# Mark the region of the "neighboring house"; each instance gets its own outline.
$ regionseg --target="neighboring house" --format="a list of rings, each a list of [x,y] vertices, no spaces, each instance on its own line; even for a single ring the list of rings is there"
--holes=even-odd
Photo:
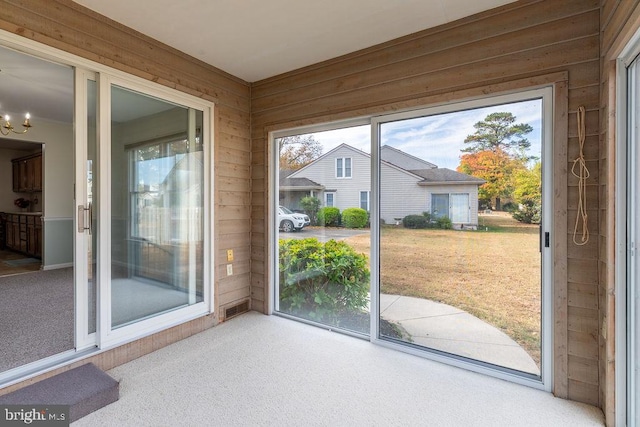
[[[381,218],[386,224],[395,223],[407,215],[428,212],[434,217],[449,217],[454,225],[474,227],[478,225],[478,187],[483,184],[484,180],[444,168],[439,168],[434,164],[410,155],[400,150],[384,145],[381,149]],[[353,207],[359,207],[371,211],[371,203],[369,183],[371,182],[371,160],[370,155],[346,144],[342,144],[306,166],[294,172],[287,171],[281,172],[279,194],[281,203],[294,210],[301,210],[300,199],[306,196],[314,196],[320,198],[322,206],[334,206],[342,210]]]

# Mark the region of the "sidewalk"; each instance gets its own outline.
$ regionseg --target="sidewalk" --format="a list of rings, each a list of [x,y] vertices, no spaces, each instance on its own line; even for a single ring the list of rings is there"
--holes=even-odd
[[[424,299],[396,295],[380,294],[380,307],[381,317],[397,324],[409,334],[413,343],[430,348],[455,354],[525,372],[540,375],[539,369],[529,354],[505,333],[470,314],[448,305]]]

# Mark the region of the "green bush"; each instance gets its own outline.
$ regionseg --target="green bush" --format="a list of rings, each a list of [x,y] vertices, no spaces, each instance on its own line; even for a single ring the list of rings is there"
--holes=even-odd
[[[300,205],[305,212],[309,217],[312,225],[317,225],[317,217],[318,211],[320,207],[320,201],[317,197],[305,196],[300,201]]]
[[[402,221],[405,228],[416,229],[423,229],[429,227],[429,219],[422,215],[409,215],[404,217]]]
[[[451,229],[452,229],[452,220],[447,217],[441,217],[437,219],[437,222],[438,228],[446,230]]]
[[[540,223],[540,217],[541,207],[539,203],[531,199],[521,202],[522,208],[512,213],[512,217],[518,221],[529,224],[534,223]]]
[[[518,206],[516,203],[512,202],[507,202],[502,205],[502,210],[506,212],[514,213],[514,212],[518,211]]]
[[[323,244],[314,238],[279,240],[279,271],[280,309],[286,312],[319,321],[336,322],[341,314],[365,310],[368,303],[369,281],[370,276],[365,255],[357,253],[346,242],[331,240]]]
[[[334,207],[324,207],[319,210],[317,216],[318,221],[318,225],[325,226],[338,226],[340,223],[340,212],[338,208]]]
[[[361,208],[346,208],[342,213],[342,223],[345,227],[350,228],[362,228],[366,226],[368,221],[368,215],[367,211]]]

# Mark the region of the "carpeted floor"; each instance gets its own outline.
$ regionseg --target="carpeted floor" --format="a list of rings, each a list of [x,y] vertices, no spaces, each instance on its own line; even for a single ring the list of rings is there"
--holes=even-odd
[[[557,398],[548,393],[449,366],[375,345],[365,341],[277,317],[251,312],[107,372],[120,382],[120,400],[77,421],[73,426],[229,426],[542,426],[603,426],[602,412],[595,407]]]
[[[0,372],[38,360],[74,348],[74,301],[73,268],[66,268],[57,270],[41,271],[5,277],[0,277]]]

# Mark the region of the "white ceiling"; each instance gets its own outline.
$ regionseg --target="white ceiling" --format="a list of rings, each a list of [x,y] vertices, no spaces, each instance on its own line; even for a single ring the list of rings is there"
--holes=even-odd
[[[74,0],[80,4],[242,79],[253,82],[384,42],[428,28],[449,22],[514,1],[510,0],[201,0],[109,0]]]

